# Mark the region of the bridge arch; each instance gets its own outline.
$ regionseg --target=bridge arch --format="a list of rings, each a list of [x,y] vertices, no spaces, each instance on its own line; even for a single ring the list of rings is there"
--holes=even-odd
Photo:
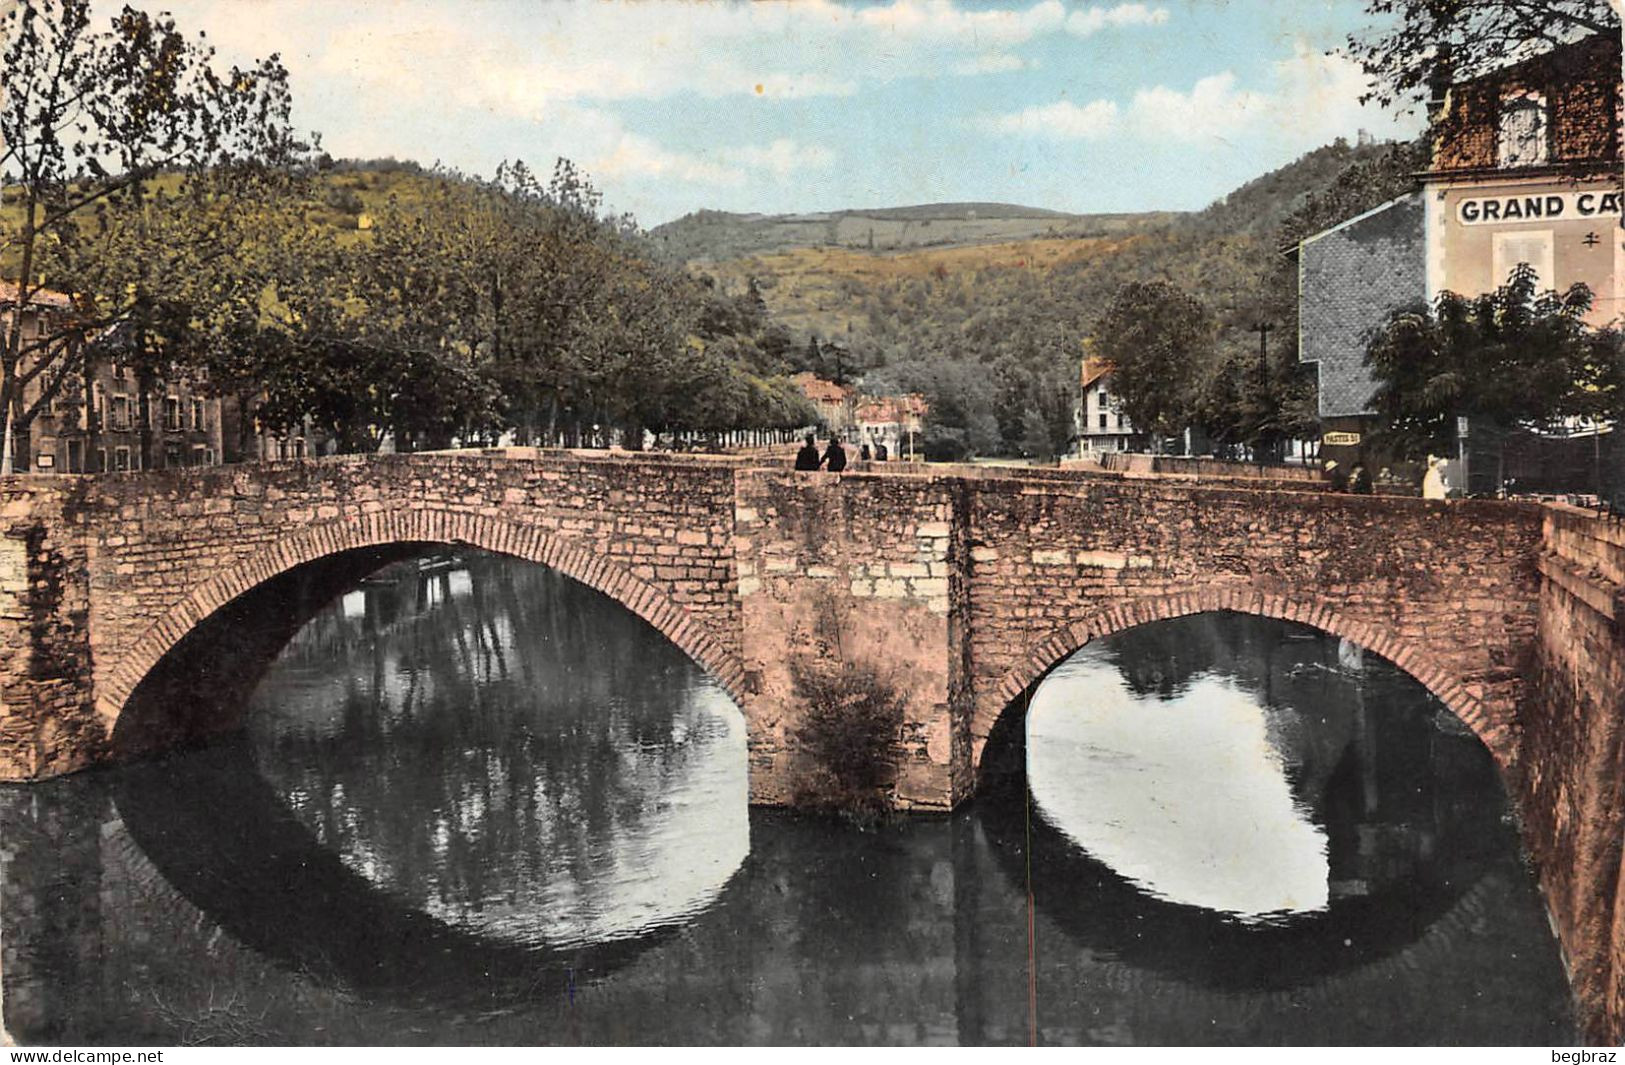
[[[611,598],[655,628],[718,681],[736,703],[743,705],[743,670],[737,661],[689,612],[664,593],[587,547],[532,525],[493,516],[440,509],[415,509],[346,516],[310,526],[211,574],[175,604],[131,646],[124,650],[97,700],[97,711],[110,733],[139,684],[184,637],[227,604],[264,583],[304,565],[350,551],[400,544],[435,543],[471,547],[543,564]]]
[[[1090,642],[1144,624],[1207,612],[1228,611],[1300,623],[1348,640],[1389,661],[1418,681],[1479,738],[1505,773],[1517,758],[1513,725],[1499,717],[1465,687],[1461,679],[1447,673],[1421,645],[1399,638],[1380,624],[1348,618],[1328,603],[1285,595],[1265,594],[1251,588],[1220,587],[1125,601],[1058,628],[1032,644],[1010,669],[998,680],[990,698],[977,699],[972,720],[972,764],[980,770],[984,750],[996,724],[1014,700],[1074,652]]]

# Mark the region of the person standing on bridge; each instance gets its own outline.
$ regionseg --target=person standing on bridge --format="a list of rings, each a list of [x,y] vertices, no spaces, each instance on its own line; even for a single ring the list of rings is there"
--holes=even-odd
[[[794,467],[796,471],[816,471],[820,466],[821,462],[814,434],[808,434],[805,439],[805,443],[799,450],[796,456]]]
[[[847,461],[845,452],[838,439],[838,435],[831,433],[829,444],[823,457],[823,462],[829,472],[841,472],[845,469]]]
[[[1427,455],[1427,469],[1422,482],[1422,498],[1427,499],[1435,499],[1442,500],[1446,498],[1448,493],[1448,484],[1444,474],[1443,460],[1433,455]]]

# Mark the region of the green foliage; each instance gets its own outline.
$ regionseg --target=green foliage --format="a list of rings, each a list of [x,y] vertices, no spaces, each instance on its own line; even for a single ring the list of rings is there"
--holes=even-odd
[[[1092,350],[1114,366],[1113,387],[1125,415],[1138,430],[1165,436],[1177,435],[1185,426],[1199,422],[1203,369],[1210,360],[1215,328],[1212,316],[1204,304],[1168,281],[1130,282],[1121,289],[1095,327]]]
[[[1268,450],[1282,439],[1316,434],[1314,380],[1299,370],[1296,343],[1296,271],[1282,247],[1409,190],[1419,148],[1400,144],[1353,147],[1340,140],[1246,184],[1203,211],[1183,216],[1148,216],[1086,238],[1066,229],[1049,239],[873,254],[830,245],[701,266],[740,285],[751,277],[776,315],[802,332],[791,355],[803,367],[831,375],[823,338],[837,337],[844,363],[868,392],[920,391],[932,405],[923,436],[928,455],[945,458],[991,455],[1048,457],[1069,448],[1082,342],[1125,283],[1161,280],[1200,297],[1215,320],[1209,357],[1194,368],[1196,395],[1187,412],[1224,448],[1245,443]],[[705,227],[688,227],[685,238],[692,253],[715,261],[733,246],[704,244]],[[1255,324],[1272,325],[1261,375]],[[807,336],[819,337],[819,360],[811,356]]]
[[[16,203],[0,217],[0,263],[20,281],[19,306],[0,342],[0,410],[17,435],[85,368],[92,336],[119,336],[134,361],[150,360],[152,334],[164,332],[179,345],[193,321],[217,318],[242,294],[224,265],[233,261],[242,243],[232,217],[286,179],[305,152],[289,125],[290,101],[286,71],[274,56],[247,69],[217,70],[211,48],[186,38],[168,16],[152,17],[127,6],[97,29],[88,0],[22,0],[0,17],[0,169]],[[47,287],[70,295],[74,314],[35,314],[48,304]],[[38,336],[24,336],[24,319],[43,322]],[[11,434],[5,434],[6,465],[9,469]]]
[[[795,737],[813,767],[796,784],[798,804],[825,809],[863,822],[873,821],[890,809],[887,794],[896,770],[894,749],[904,717],[907,698],[873,666],[844,662],[813,662],[791,659],[792,679],[806,708]]]
[[[1495,292],[1470,298],[1447,292],[1440,295],[1432,308],[1416,308],[1395,314],[1371,343],[1366,359],[1378,384],[1373,403],[1379,417],[1377,436],[1383,445],[1408,458],[1451,452],[1457,416],[1465,416],[1498,427],[1552,428],[1568,418],[1615,418],[1624,414],[1620,347],[1617,333],[1589,331],[1583,319],[1591,304],[1590,290],[1577,284],[1564,293],[1536,291],[1534,270],[1522,263]]]
[[[695,279],[652,260],[630,220],[599,215],[600,196],[575,167],[563,160],[545,184],[520,163],[504,165],[491,182],[446,175],[417,189],[411,203],[392,197],[379,207],[367,240],[343,242],[299,222],[285,228],[274,270],[276,297],[256,328],[243,332],[231,378],[263,385],[262,423],[280,430],[310,416],[350,449],[375,448],[386,432],[402,450],[494,439],[511,430],[522,443],[606,444],[618,430],[635,447],[646,430],[717,432],[747,428],[797,428],[817,420],[811,408],[778,377],[788,340],[772,328],[758,299],[729,300]]]

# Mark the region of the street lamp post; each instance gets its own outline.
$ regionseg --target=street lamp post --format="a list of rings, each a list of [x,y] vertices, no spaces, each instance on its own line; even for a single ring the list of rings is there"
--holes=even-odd
[[[1274,327],[1272,323],[1260,321],[1251,328],[1259,334],[1258,379],[1260,410],[1260,425],[1263,419],[1262,414],[1267,398],[1268,385],[1267,364],[1267,337]],[[1263,453],[1261,432],[1255,445],[1255,456],[1259,465],[1263,465]]]

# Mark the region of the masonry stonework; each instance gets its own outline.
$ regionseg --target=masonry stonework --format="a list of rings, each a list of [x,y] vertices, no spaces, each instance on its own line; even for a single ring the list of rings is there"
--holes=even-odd
[[[804,760],[794,662],[848,663],[873,669],[907,697],[903,725],[885,753],[896,768],[890,799],[898,808],[947,809],[975,794],[981,749],[993,727],[1057,663],[1088,641],[1150,620],[1230,609],[1303,622],[1362,645],[1413,674],[1480,737],[1504,769],[1593,1040],[1625,1038],[1625,910],[1619,904],[1625,827],[1625,530],[1565,508],[1490,501],[1447,502],[1281,490],[1132,474],[938,467],[802,474],[746,461],[511,449],[85,477],[14,477],[0,487],[0,780],[38,780],[120,757],[114,738],[134,692],[239,619],[262,609],[287,614],[256,654],[274,653],[277,638],[372,565],[437,543],[477,547],[547,564],[620,602],[670,638],[722,684],[745,713],[752,802],[793,803]]]
[[[1615,1045],[1625,1040],[1625,908],[1621,908],[1622,842],[1625,838],[1625,527],[1570,508],[1552,507],[1545,514],[1542,556],[1541,620],[1531,681],[1519,710],[1523,729],[1522,767],[1513,792],[1521,810],[1526,847],[1534,860],[1590,1041]]]

